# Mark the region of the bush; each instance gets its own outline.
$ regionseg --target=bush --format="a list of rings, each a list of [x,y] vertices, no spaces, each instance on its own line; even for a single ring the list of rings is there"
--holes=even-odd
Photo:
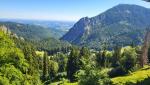
[[[87,71],[81,70],[80,71],[78,74],[79,81],[79,85],[110,85],[111,82],[107,74],[107,73],[102,72],[99,70],[87,70],[89,71],[85,70]]]
[[[136,66],[137,60],[137,54],[135,48],[130,47],[132,46],[128,46],[121,49],[121,56],[119,60],[118,61],[119,63],[118,64],[119,66],[115,68],[111,71],[108,73],[110,77],[114,77],[121,76],[126,74],[130,71],[134,70]]]
[[[137,60],[137,54],[134,48],[128,47],[129,48],[125,48],[122,54],[122,56],[120,60],[120,64],[122,67],[123,68],[127,71],[132,70],[136,64]]]
[[[67,73],[65,72],[60,72],[62,73],[57,73],[55,80],[56,79],[57,80],[61,80],[67,78]]]
[[[127,73],[123,68],[119,67],[113,69],[109,72],[108,73],[109,77],[113,78],[114,77],[121,76],[127,74]]]

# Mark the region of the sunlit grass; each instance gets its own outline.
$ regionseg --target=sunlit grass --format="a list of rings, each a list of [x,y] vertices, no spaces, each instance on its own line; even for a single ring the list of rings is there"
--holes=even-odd
[[[138,82],[142,81],[150,76],[150,66],[145,66],[145,67],[135,72],[131,73],[130,74],[125,76],[117,77],[111,79],[114,85],[126,85],[124,84],[129,83],[136,84]]]

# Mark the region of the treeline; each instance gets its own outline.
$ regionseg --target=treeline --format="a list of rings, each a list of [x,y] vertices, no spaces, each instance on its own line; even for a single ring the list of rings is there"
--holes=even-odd
[[[0,32],[0,84],[3,85],[12,85],[10,84],[19,85],[41,85],[45,84],[46,85],[50,84],[54,82],[58,82],[58,84],[63,85],[65,81],[72,82],[78,82],[79,85],[111,85],[112,83],[111,78],[113,78],[119,76],[123,76],[140,68],[140,57],[141,47],[139,46],[135,46],[131,44],[131,46],[122,47],[116,46],[113,50],[109,51],[107,49],[108,45],[102,45],[101,47],[102,49],[98,51],[92,50],[85,47],[67,46],[69,45],[56,48],[52,49],[48,47],[50,46],[42,42],[50,43],[46,41],[41,42],[40,44],[36,44],[31,42],[26,41],[23,39],[19,37],[14,36],[9,33],[1,31]],[[44,55],[43,56],[36,54],[37,49],[38,50],[44,51]],[[150,49],[149,47],[148,54],[148,61],[150,61]],[[38,48],[38,45],[40,45],[41,48]],[[49,40],[51,41],[49,42],[55,42],[53,41]],[[43,45],[43,50],[42,48]]]
[[[121,76],[128,74],[130,72],[136,71],[137,69],[141,68],[139,64],[139,59],[140,57],[138,52],[140,51],[141,47],[139,46],[134,47],[130,46],[124,47],[118,47],[116,46],[113,51],[109,51],[104,47],[102,51],[96,52],[98,51],[92,51],[85,47],[80,48],[76,47],[71,47],[71,48],[70,52],[66,54],[60,53],[54,54],[53,56],[49,56],[45,55],[43,58],[43,78],[46,83],[49,83],[59,81],[63,81],[63,79],[67,79],[71,82],[79,82],[79,85],[111,85],[112,83],[110,79],[114,77]]]
[[[58,40],[53,38],[46,38],[48,39],[44,39],[39,41],[34,40],[30,41],[32,40],[27,40],[28,42],[29,43],[33,45],[37,50],[41,51],[45,51],[50,55],[56,54],[57,52],[61,52],[65,53],[69,51],[71,46],[71,44],[67,42]]]

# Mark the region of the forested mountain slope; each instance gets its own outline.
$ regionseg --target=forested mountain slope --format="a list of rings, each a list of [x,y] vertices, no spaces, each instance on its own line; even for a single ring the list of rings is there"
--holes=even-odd
[[[115,46],[116,44],[119,45],[128,45],[132,43],[133,43],[136,45],[141,44],[145,33],[145,28],[149,25],[150,19],[147,17],[150,17],[150,9],[135,5],[120,4],[96,16],[91,18],[85,17],[81,19],[72,27],[68,33],[61,38],[63,40],[65,40],[77,45],[83,46],[87,46],[91,48],[99,48],[102,44],[106,43],[110,45],[110,48]]]
[[[33,40],[41,40],[47,38],[53,37],[54,38],[59,38],[60,36],[60,31],[59,31],[55,29],[56,30],[52,29],[51,29],[44,27],[36,25],[24,24],[13,22],[0,22],[0,25],[4,25],[5,26],[13,33],[17,34],[17,35],[22,37],[26,39]]]

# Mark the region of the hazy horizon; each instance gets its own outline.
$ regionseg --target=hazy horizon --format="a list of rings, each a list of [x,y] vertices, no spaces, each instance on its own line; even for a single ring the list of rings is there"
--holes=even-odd
[[[44,0],[46,1],[38,0],[12,0],[14,1],[6,0],[1,0],[0,7],[1,12],[0,15],[0,19],[17,19],[34,20],[39,20],[64,21],[76,21],[83,17],[92,17],[97,15],[119,4],[133,4],[141,6],[148,8],[150,8],[150,3],[147,3],[143,1],[139,0],[128,0],[124,1],[120,0],[109,0],[104,1],[96,0],[70,0],[72,1],[68,0]]]

